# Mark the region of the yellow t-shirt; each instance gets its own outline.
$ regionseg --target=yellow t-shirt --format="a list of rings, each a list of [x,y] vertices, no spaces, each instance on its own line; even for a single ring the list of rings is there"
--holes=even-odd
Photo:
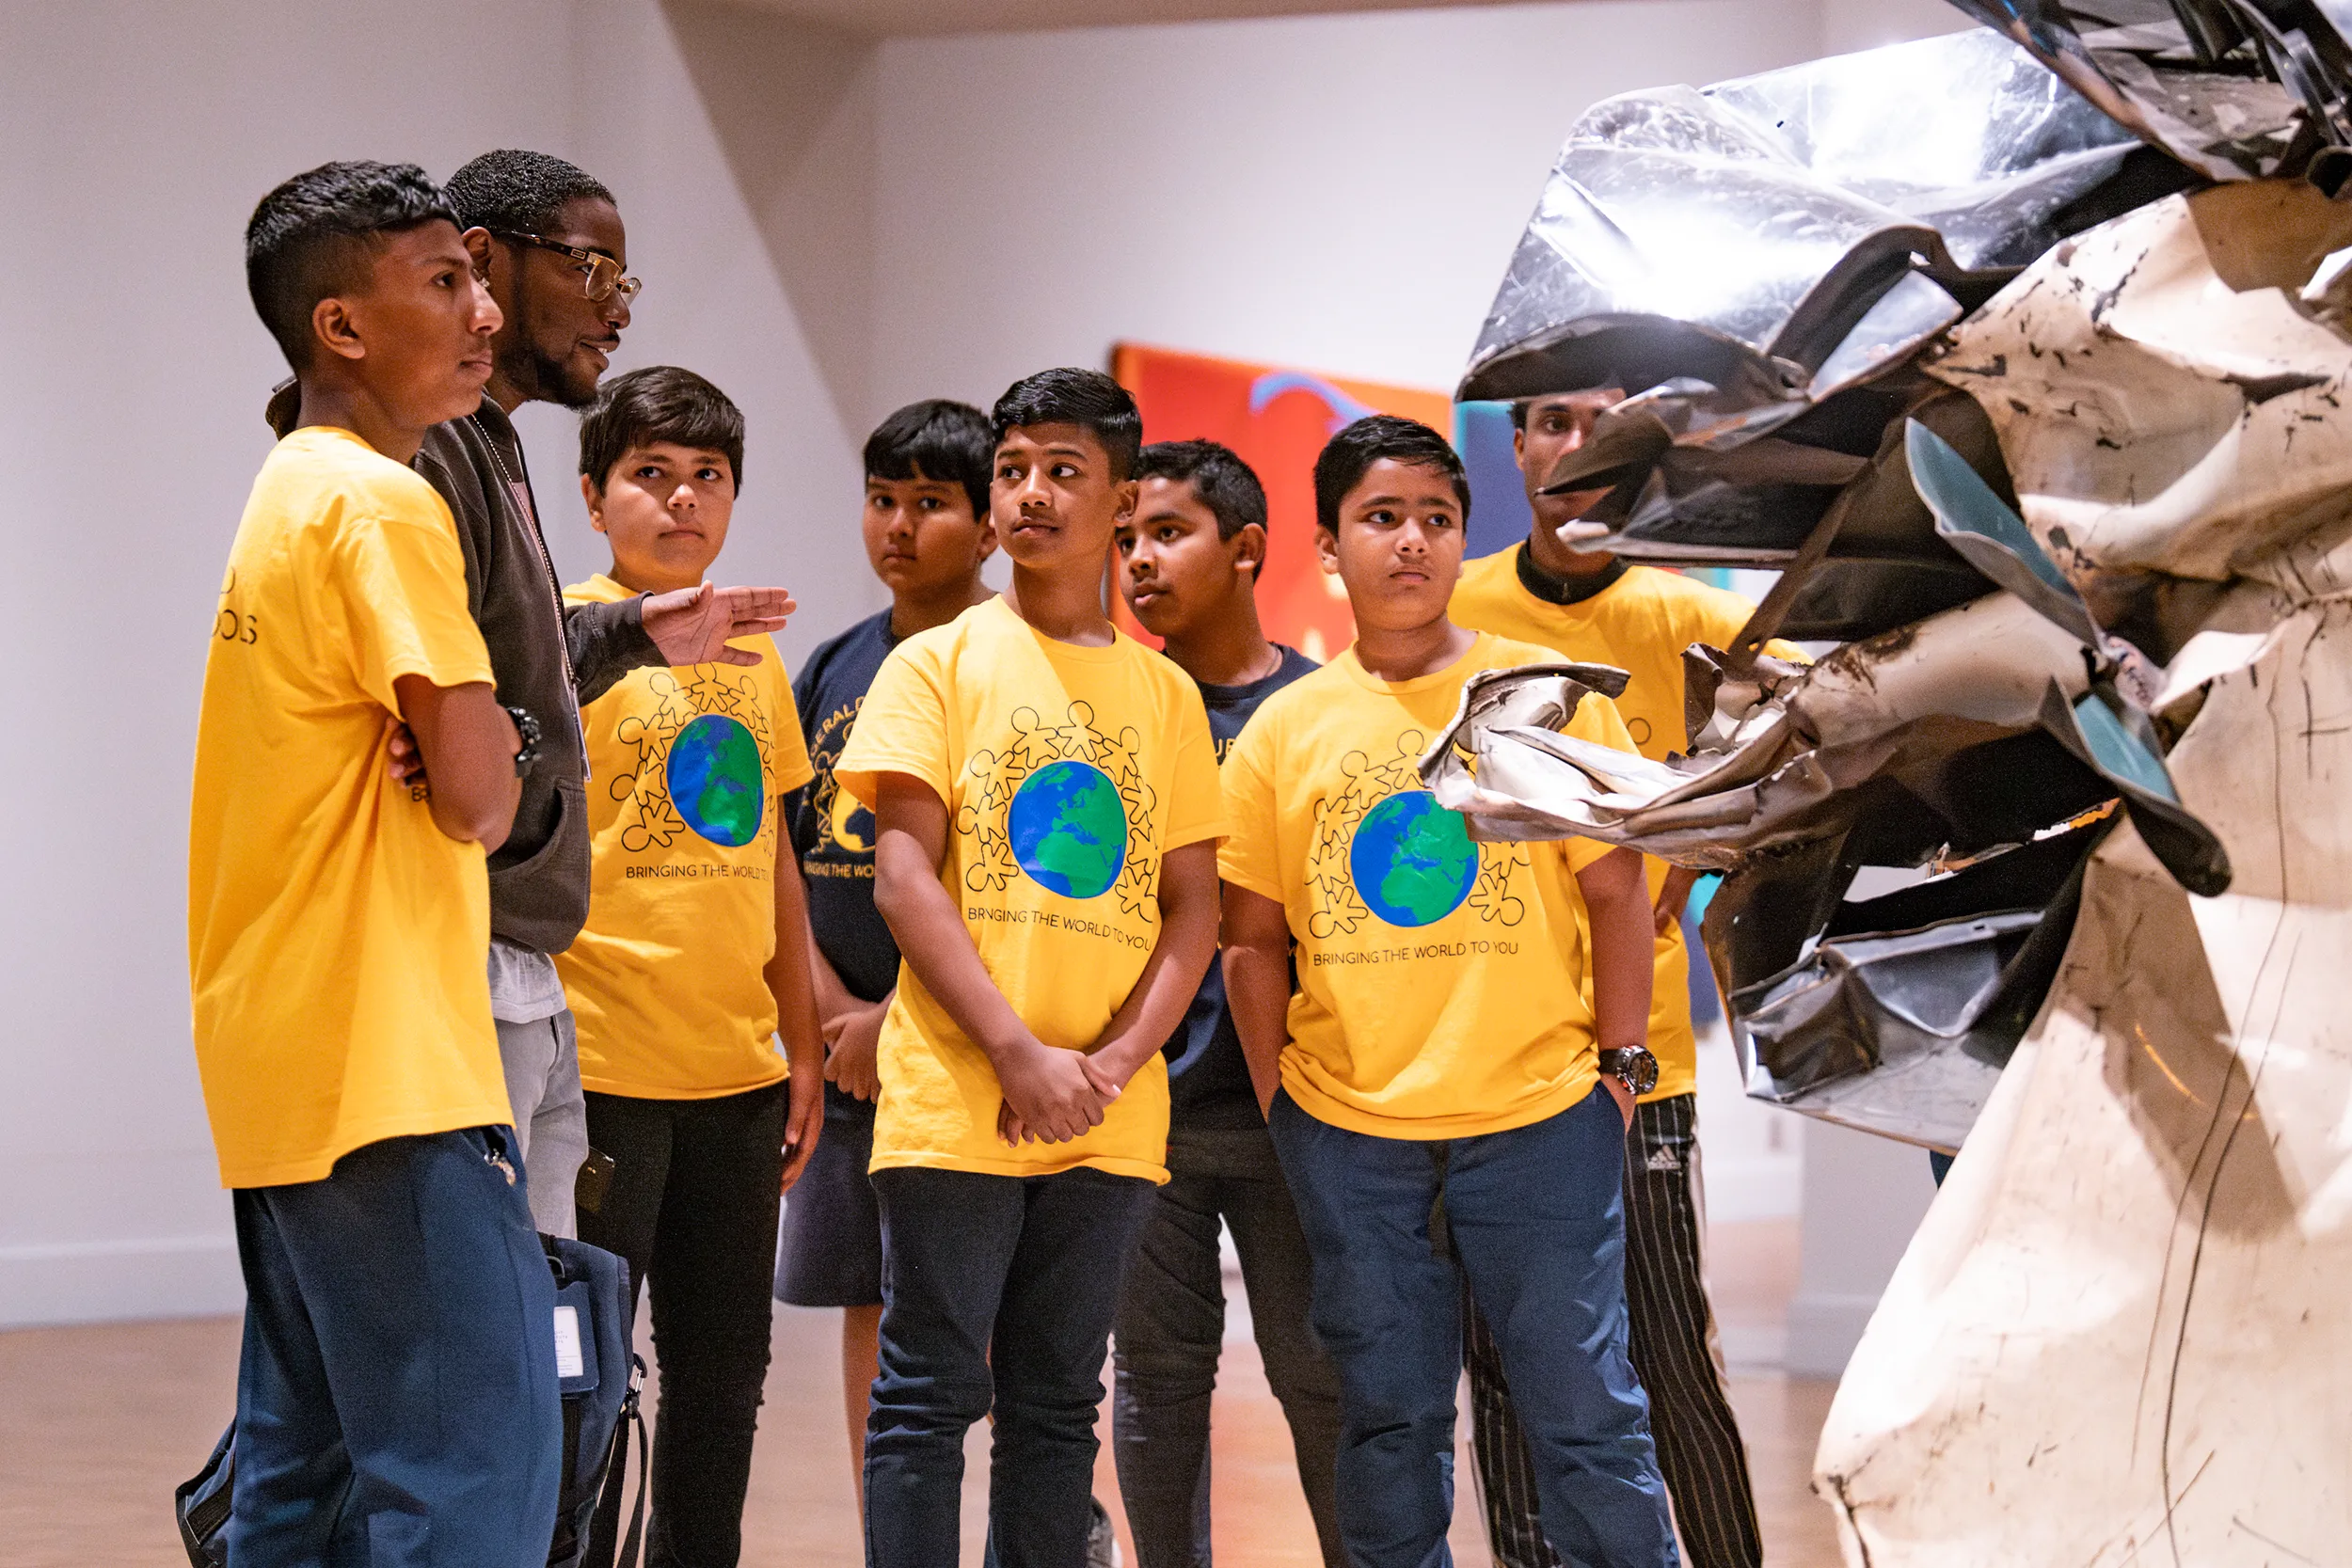
[[[1016,1014],[1044,1045],[1073,1050],[1092,1046],[1130,994],[1160,936],[1159,866],[1166,851],[1219,837],[1224,830],[1216,752],[1198,689],[1173,663],[1120,633],[1104,648],[1076,647],[1041,635],[998,598],[896,647],[876,676],[836,768],[838,784],[871,808],[880,773],[903,773],[924,781],[948,804],[952,822],[941,881],[961,907],[983,965]],[[1076,1141],[1009,1147],[995,1132],[1002,1095],[991,1065],[904,964],[882,1035],[873,1169],[917,1165],[1025,1177],[1084,1165],[1162,1182],[1169,1109],[1165,1060],[1155,1053],[1108,1107],[1103,1124]]]
[[[512,1122],[487,994],[488,895],[484,850],[442,835],[421,793],[393,783],[387,767],[399,676],[417,674],[445,689],[493,679],[485,644],[469,613],[462,553],[449,509],[425,481],[345,430],[311,426],[280,440],[261,467],[232,546],[213,620],[199,715],[190,827],[189,941],[194,1041],[224,1186],[261,1187],[323,1180],[342,1154],[385,1138]]]
[[[1545,650],[1482,633],[1467,656],[1441,672],[1399,684],[1375,679],[1350,651],[1265,700],[1229,752],[1223,770],[1230,832],[1219,858],[1223,879],[1283,904],[1295,942],[1298,980],[1279,1069],[1284,1091],[1318,1120],[1371,1135],[1418,1140],[1476,1135],[1532,1124],[1580,1101],[1596,1085],[1596,1050],[1575,873],[1610,852],[1597,841],[1472,844],[1460,815],[1438,807],[1416,775],[1416,760],[1454,717],[1465,681],[1476,672],[1551,659]],[[1567,733],[1599,744],[1632,750],[1622,721],[1606,698],[1582,702]]]
[[[701,1099],[748,1092],[786,1078],[788,1066],[774,1043],[778,1013],[763,972],[775,948],[774,869],[789,847],[781,825],[781,797],[813,778],[787,673],[771,638],[761,635],[729,644],[760,656],[756,666],[715,664],[635,670],[581,710],[590,767],[591,902],[589,919],[570,948],[555,959],[577,1023],[581,1085],[593,1091],[634,1098]],[[567,603],[609,603],[629,597],[631,591],[600,574],[564,590]]]
[[[1449,608],[1455,624],[1539,645],[1566,660],[1610,664],[1628,671],[1630,678],[1616,704],[1637,750],[1655,760],[1687,746],[1682,653],[1692,641],[1725,648],[1744,626],[1754,607],[1739,595],[1678,574],[1633,564],[1614,583],[1587,598],[1563,607],[1537,597],[1518,578],[1517,547],[1466,562]],[[1689,999],[1689,955],[1679,923],[1658,939],[1648,1044],[1660,1062],[1660,1082],[1645,1101],[1696,1092],[1696,1048]],[[1645,862],[1653,899],[1662,885],[1669,867],[1653,857]],[[1804,656],[1791,644],[1775,641],[1767,649],[1776,657],[1797,659]]]

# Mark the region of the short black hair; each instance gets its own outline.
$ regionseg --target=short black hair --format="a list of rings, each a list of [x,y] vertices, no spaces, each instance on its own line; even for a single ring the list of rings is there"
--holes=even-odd
[[[1566,389],[1509,400],[1508,406],[1513,429],[1519,431],[1525,430],[1528,417],[1534,404],[1558,397],[1568,397],[1611,391],[1624,392],[1624,378],[1612,376],[1592,387]]]
[[[437,220],[457,224],[457,215],[445,195],[417,166],[348,161],[326,164],[285,181],[263,197],[250,216],[246,238],[247,285],[253,306],[296,372],[308,368],[312,351],[311,317],[319,301],[364,284],[381,236]]]
[[[992,416],[994,438],[999,443],[1011,429],[1055,423],[1074,425],[1091,434],[1102,444],[1109,457],[1114,483],[1134,477],[1141,445],[1142,419],[1132,395],[1114,379],[1102,372],[1068,367],[1042,371],[1015,382],[995,404]]]
[[[1332,436],[1317,458],[1314,470],[1317,526],[1337,533],[1341,503],[1373,465],[1384,459],[1408,466],[1433,468],[1448,477],[1462,506],[1466,523],[1471,499],[1463,463],[1448,441],[1431,427],[1411,419],[1378,413],[1356,420]]]
[[[1231,541],[1246,527],[1254,525],[1263,530],[1267,524],[1267,504],[1263,485],[1251,467],[1228,447],[1209,439],[1159,442],[1143,448],[1134,475],[1138,479],[1163,479],[1189,483],[1197,496],[1216,517],[1220,539]]]
[[[866,476],[892,481],[920,480],[961,485],[970,500],[975,520],[985,523],[990,515],[990,490],[996,432],[988,418],[973,405],[952,400],[928,399],[900,407],[870,434],[862,451]]]
[[[581,419],[580,470],[601,494],[612,469],[629,450],[658,442],[723,452],[729,464],[739,495],[743,483],[744,419],[739,409],[719,388],[695,372],[675,366],[653,366],[631,371],[605,381]]]
[[[574,165],[547,153],[511,149],[487,152],[462,166],[449,180],[446,190],[463,229],[483,228],[493,231],[544,233],[553,226],[562,209],[577,199],[593,198],[613,202],[611,190]]]

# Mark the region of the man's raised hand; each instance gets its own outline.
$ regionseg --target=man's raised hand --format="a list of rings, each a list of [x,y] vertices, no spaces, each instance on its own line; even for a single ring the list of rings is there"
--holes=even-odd
[[[728,647],[729,641],[781,630],[798,606],[788,591],[781,588],[717,587],[706,582],[698,588],[647,594],[643,607],[643,627],[671,666],[715,663],[749,666],[758,663],[756,653]]]

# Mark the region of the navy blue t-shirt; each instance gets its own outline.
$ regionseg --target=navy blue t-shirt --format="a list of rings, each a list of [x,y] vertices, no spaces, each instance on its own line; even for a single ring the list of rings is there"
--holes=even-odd
[[[1263,1122],[1236,1031],[1228,1007],[1220,963],[1214,959],[1184,1018],[1164,1050],[1169,1072],[1172,1125],[1219,1130],[1263,1127]],[[1276,673],[1249,684],[1226,687],[1199,685],[1219,764],[1252,714],[1273,693],[1318,668],[1317,663],[1292,648],[1280,646],[1281,661]]]
[[[836,786],[834,769],[871,682],[897,641],[890,630],[891,611],[883,610],[818,646],[792,684],[815,779],[787,799],[787,820],[806,884],[808,911],[817,944],[852,996],[870,1003],[881,1000],[897,983],[900,952],[874,900],[874,818],[870,811]],[[874,1108],[827,1085],[828,1117],[872,1117]]]

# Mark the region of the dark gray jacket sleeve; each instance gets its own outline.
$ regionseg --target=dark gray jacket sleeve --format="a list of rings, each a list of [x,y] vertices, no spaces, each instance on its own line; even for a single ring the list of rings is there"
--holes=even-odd
[[[564,630],[573,672],[577,702],[584,707],[636,668],[667,664],[657,646],[643,628],[643,594],[615,602],[566,606],[564,613]]]

